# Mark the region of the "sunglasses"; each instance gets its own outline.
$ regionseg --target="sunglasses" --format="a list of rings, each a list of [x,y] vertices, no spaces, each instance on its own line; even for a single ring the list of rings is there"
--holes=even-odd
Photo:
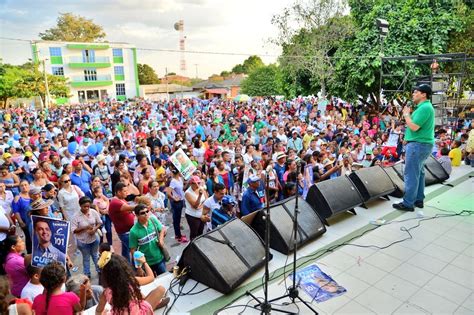
[[[68,180],[63,180],[63,183],[67,183],[72,181],[70,179]]]
[[[150,212],[148,210],[146,211],[140,212],[139,215],[142,216],[146,215]]]

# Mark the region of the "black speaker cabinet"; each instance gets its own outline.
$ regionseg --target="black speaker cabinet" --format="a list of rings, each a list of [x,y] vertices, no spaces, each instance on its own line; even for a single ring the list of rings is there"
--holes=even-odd
[[[265,251],[264,244],[262,240],[255,231],[251,229],[248,225],[239,219],[234,219],[222,225],[206,234],[199,236],[186,246],[178,263],[179,268],[189,267],[191,278],[224,294],[230,293],[265,263]]]
[[[393,166],[389,167],[383,168],[386,173],[390,178],[395,186],[395,190],[389,195],[398,198],[402,198],[404,194],[405,188],[404,184],[403,177],[400,177],[398,172],[395,170]]]
[[[425,185],[427,186],[435,184],[444,182],[445,180],[449,179],[449,175],[444,169],[440,163],[439,163],[431,154],[427,160],[426,159],[425,166]]]
[[[312,207],[323,219],[327,219],[337,214],[350,210],[355,214],[354,208],[363,204],[363,201],[358,191],[352,181],[346,176],[339,176],[337,178],[319,182],[311,186],[308,192],[306,200]]]
[[[388,198],[387,195],[393,193],[395,189],[393,182],[384,170],[379,166],[374,166],[372,167],[359,169],[359,170],[349,175],[350,180],[352,181],[360,193],[364,202],[365,203],[369,201],[380,197],[384,197]]]
[[[293,243],[294,243],[293,226],[294,212],[296,204],[296,198],[292,197],[275,204],[271,205],[270,212],[271,223],[270,236],[270,247],[286,255],[292,252],[294,248]],[[298,247],[303,245],[326,232],[326,228],[316,212],[312,208],[303,198],[298,197],[298,214],[297,243]],[[266,224],[264,210],[260,210],[255,216],[250,224],[253,229],[264,239],[265,228]]]

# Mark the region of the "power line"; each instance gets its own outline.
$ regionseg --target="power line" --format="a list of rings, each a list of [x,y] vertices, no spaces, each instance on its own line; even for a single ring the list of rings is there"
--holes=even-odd
[[[232,56],[244,56],[248,57],[254,55],[262,57],[274,57],[278,58],[287,59],[307,58],[309,57],[317,59],[368,59],[379,58],[376,56],[357,56],[345,57],[323,56],[318,56],[296,55],[285,55],[269,54],[247,53],[225,52],[210,51],[190,50],[185,50],[184,49],[184,53],[195,54],[219,55]],[[179,53],[183,52],[183,51],[176,49],[147,48],[141,47],[136,47],[137,50],[148,51],[160,52]],[[0,40],[5,40],[25,42],[31,43],[34,40],[29,40],[17,38],[0,37]],[[113,44],[113,42],[110,43]]]

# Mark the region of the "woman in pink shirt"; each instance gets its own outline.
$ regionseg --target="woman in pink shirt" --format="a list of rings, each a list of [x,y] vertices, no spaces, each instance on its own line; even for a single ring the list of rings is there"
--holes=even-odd
[[[86,302],[86,287],[83,283],[80,288],[80,298],[73,292],[62,292],[62,287],[66,280],[66,272],[64,267],[59,262],[53,261],[42,269],[40,277],[40,283],[44,286],[45,291],[34,299],[33,305],[33,309],[36,315],[58,314],[65,315],[71,315],[80,312],[84,309]]]
[[[24,286],[28,283],[29,279],[26,269],[23,256],[20,254],[25,251],[25,243],[22,238],[21,238],[16,235],[8,236],[4,241],[0,260],[7,275],[8,279],[10,283],[11,291],[12,295],[19,297]]]

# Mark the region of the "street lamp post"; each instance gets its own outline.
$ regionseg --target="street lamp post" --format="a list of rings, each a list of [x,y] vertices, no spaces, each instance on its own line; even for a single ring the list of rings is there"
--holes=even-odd
[[[388,35],[389,29],[389,22],[383,19],[377,18],[376,21],[377,26],[379,31],[380,41],[380,46],[381,52],[380,50],[381,60],[380,70],[379,89],[378,105],[379,109],[382,101],[382,80],[383,80],[382,76],[383,72],[382,67],[383,63],[384,51],[384,40],[387,35]]]
[[[45,85],[45,103],[46,109],[49,109],[50,97],[48,81],[47,76],[45,65],[45,60],[49,60],[47,59],[43,59],[42,62],[43,70]]]

